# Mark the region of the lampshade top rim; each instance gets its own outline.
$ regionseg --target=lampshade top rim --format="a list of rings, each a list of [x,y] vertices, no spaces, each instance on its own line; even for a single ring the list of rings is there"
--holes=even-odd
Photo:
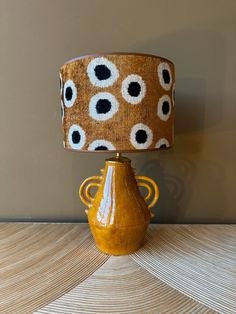
[[[123,55],[139,56],[155,58],[163,60],[170,63],[174,65],[172,61],[164,57],[159,56],[157,55],[142,53],[124,52],[99,52],[101,53],[97,53],[85,55],[73,58],[65,62],[64,64],[66,64],[74,62],[88,57],[97,57],[101,56],[118,55],[116,56]]]

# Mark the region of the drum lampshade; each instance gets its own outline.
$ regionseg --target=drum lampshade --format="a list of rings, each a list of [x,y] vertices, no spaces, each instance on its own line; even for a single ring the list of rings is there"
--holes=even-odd
[[[64,135],[64,147],[70,150],[90,152],[99,152],[107,150],[115,152],[129,152],[141,150],[155,150],[172,147],[173,143],[174,123],[174,108],[175,74],[174,64],[170,61],[159,56],[131,53],[110,53],[84,56],[66,62],[60,69],[60,83],[62,119]]]

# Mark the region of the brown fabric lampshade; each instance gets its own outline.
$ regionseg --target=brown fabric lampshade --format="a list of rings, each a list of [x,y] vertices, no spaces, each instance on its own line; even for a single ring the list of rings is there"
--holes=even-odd
[[[140,150],[154,150],[173,146],[174,120],[175,69],[172,62],[164,58],[152,55],[129,53],[109,53],[84,56],[69,61],[60,68],[61,99],[62,119],[64,134],[64,148],[79,151],[99,151],[108,150],[118,152],[130,152]]]

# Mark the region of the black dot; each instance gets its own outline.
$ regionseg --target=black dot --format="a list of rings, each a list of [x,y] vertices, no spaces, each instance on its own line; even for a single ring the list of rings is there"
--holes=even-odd
[[[66,88],[66,90],[65,97],[67,101],[70,101],[72,98],[73,92],[71,87],[70,86]]]
[[[108,79],[111,75],[111,72],[109,68],[105,65],[97,65],[94,70],[95,72],[96,77],[100,80],[104,80]]]
[[[166,144],[163,144],[159,146],[161,147],[159,148],[163,149],[167,147]]]
[[[170,109],[169,101],[165,100],[164,102],[163,100],[162,109],[163,114],[168,114]]]
[[[168,70],[164,69],[162,72],[163,78],[165,84],[169,84],[170,82],[170,74]]]
[[[139,83],[137,82],[131,82],[128,87],[128,92],[130,96],[135,97],[139,96],[141,89],[141,87]]]
[[[98,146],[95,148],[96,151],[101,150],[107,150],[109,149],[105,146],[102,145]]]
[[[137,143],[142,144],[146,142],[147,140],[147,136],[148,138],[146,131],[144,130],[139,130],[135,133],[137,134],[135,136]]]
[[[78,144],[79,143],[81,139],[81,135],[80,135],[79,131],[73,131],[72,136],[72,141],[74,144]]]
[[[107,99],[100,99],[97,101],[96,108],[97,113],[101,114],[105,114],[110,111],[111,107],[111,102]]]
[[[63,117],[64,112],[63,107],[61,104],[61,117]]]

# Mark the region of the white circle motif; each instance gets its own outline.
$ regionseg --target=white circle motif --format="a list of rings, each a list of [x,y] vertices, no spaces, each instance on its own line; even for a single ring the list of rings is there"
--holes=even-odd
[[[160,83],[163,88],[163,89],[168,90],[170,90],[172,83],[172,75],[170,67],[168,63],[164,62],[163,62],[158,65],[158,69],[157,70]],[[169,75],[169,81],[170,82],[166,83],[163,76],[163,72],[164,70],[168,71]]]
[[[63,123],[64,117],[64,105],[62,99],[61,102],[61,117]]]
[[[146,85],[142,77],[136,74],[131,74],[124,79],[122,83],[122,90],[121,88],[122,95],[127,102],[131,104],[136,104],[140,103],[145,96],[146,92]],[[140,91],[138,96],[134,96],[130,95],[128,90],[131,83],[138,83],[140,86]]]
[[[131,130],[130,137],[131,144],[137,149],[146,149],[151,145],[153,138],[153,133],[151,129],[146,125],[141,123],[137,123],[139,124],[134,125]],[[136,139],[136,134],[139,130],[143,130],[146,132],[147,138],[146,142],[144,143],[138,143]]]
[[[103,88],[106,87],[108,87],[114,84],[118,78],[119,76],[119,72],[115,64],[110,61],[106,58],[102,57],[97,57],[99,58],[96,58],[91,61],[90,62],[87,67],[87,73],[91,83],[95,86]],[[96,74],[95,70],[97,66],[104,66],[110,71],[110,75],[108,78],[104,79],[99,79],[96,75]]]
[[[172,103],[174,107],[175,104],[175,82],[172,87]]]
[[[62,77],[61,73],[59,73],[60,79],[60,93],[62,96],[63,84]]]
[[[158,141],[155,146],[155,148],[161,148],[162,145],[165,145],[165,147],[170,147],[170,145],[167,139],[163,138],[162,138],[159,140]]]
[[[73,81],[71,80],[67,80],[64,85],[63,92],[63,97],[65,106],[69,108],[72,107],[77,97],[77,90],[75,85]],[[70,88],[72,93],[72,95],[71,99],[67,99],[66,96],[67,87],[68,88]]]
[[[77,149],[77,150],[81,149],[84,145],[86,141],[86,137],[85,132],[79,125],[75,124],[74,124],[69,128],[68,137],[68,141],[72,149]],[[79,142],[78,143],[74,143],[72,137],[72,136],[74,132],[79,132],[80,138]]]
[[[104,121],[109,119],[112,118],[115,113],[117,113],[117,112],[119,108],[119,104],[116,98],[111,93],[105,92],[100,92],[96,94],[90,99],[89,108],[89,116],[98,121]],[[97,112],[97,104],[99,100],[108,100],[110,103],[111,107],[109,111],[105,113],[101,113]]]
[[[88,148],[89,151],[95,151],[96,148],[100,146],[104,146],[107,147],[107,150],[116,150],[115,146],[109,141],[101,139],[100,140],[96,140],[91,143]]]
[[[171,113],[171,101],[169,96],[168,95],[164,95],[159,99],[157,107],[157,114],[161,120],[166,121],[167,121]],[[169,106],[169,110],[167,114],[163,113],[163,104],[164,102],[168,102]]]

